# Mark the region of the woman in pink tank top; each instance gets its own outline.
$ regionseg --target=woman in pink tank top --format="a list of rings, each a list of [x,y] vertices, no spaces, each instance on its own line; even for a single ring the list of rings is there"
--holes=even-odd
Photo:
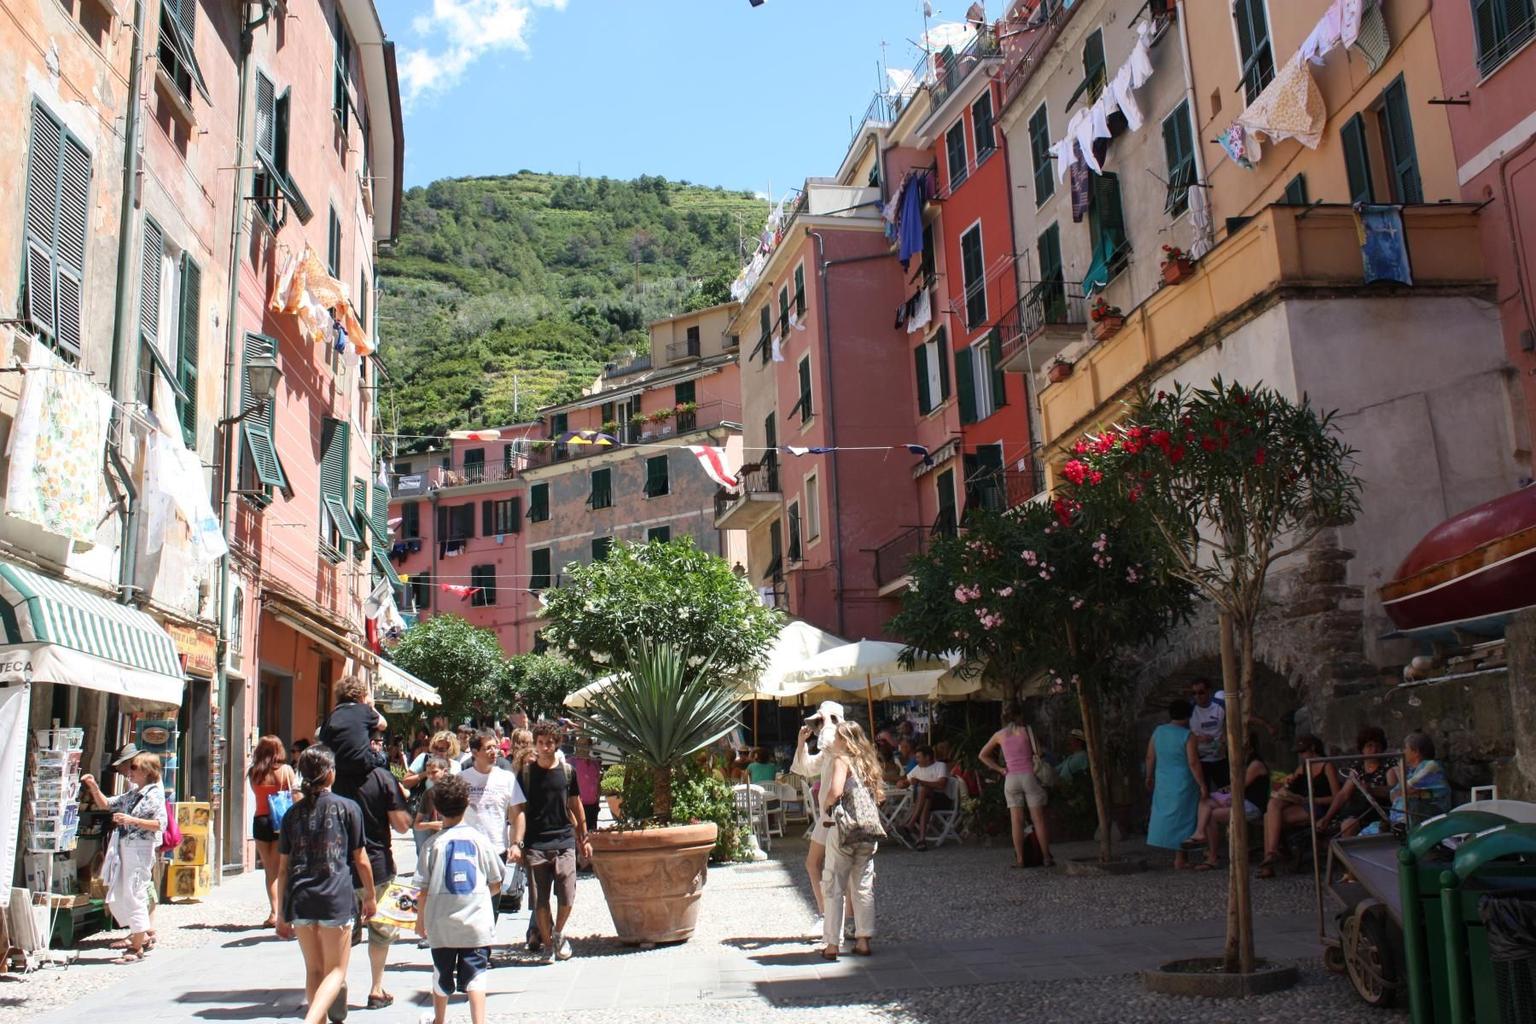
[[[1026,826],[1025,817],[1027,809],[1045,866],[1053,867],[1045,810],[1048,800],[1047,791],[1034,772],[1035,748],[1033,730],[1026,724],[1022,704],[1014,700],[1004,707],[1004,727],[994,734],[980,752],[978,761],[1004,777],[1004,793],[1010,815],[1016,867],[1025,867]],[[994,751],[1001,748],[1006,767],[995,760]]]

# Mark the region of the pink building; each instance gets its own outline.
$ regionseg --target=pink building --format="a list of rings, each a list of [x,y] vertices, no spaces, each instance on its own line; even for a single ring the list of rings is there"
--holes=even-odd
[[[1445,96],[1441,109],[1448,115],[1461,199],[1486,205],[1481,212],[1484,263],[1495,276],[1506,351],[1516,373],[1524,415],[1515,425],[1518,461],[1530,464],[1536,423],[1536,264],[1528,248],[1536,239],[1536,119],[1531,94],[1536,81],[1536,49],[1529,45],[1536,36],[1536,6],[1529,0],[1503,2],[1437,3],[1429,9]]]

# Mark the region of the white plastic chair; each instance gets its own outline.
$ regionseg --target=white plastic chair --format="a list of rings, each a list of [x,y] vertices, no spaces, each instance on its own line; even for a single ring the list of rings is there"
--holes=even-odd
[[[735,801],[738,819],[744,822],[759,838],[765,851],[771,847],[765,795],[763,789],[755,784],[740,784],[732,787]],[[783,835],[782,828],[778,834]]]
[[[937,831],[929,842],[934,846],[938,846],[951,839],[957,842],[961,840],[958,828],[961,800],[966,791],[965,783],[957,776],[951,775],[947,780],[945,792],[949,799],[950,807],[944,810],[930,810],[929,815],[929,825]]]
[[[802,821],[809,820],[809,808],[800,791],[787,781],[775,781],[765,787],[778,801],[781,826],[789,821]]]

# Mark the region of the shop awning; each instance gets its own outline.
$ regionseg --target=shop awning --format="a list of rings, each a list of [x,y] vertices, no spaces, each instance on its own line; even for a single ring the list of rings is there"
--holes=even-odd
[[[439,705],[442,701],[436,689],[390,662],[381,659],[378,664],[376,684],[377,688],[387,693],[422,704]]]
[[[179,706],[183,700],[184,677],[175,642],[157,622],[145,613],[88,592],[59,579],[0,561],[0,677],[21,677],[36,681],[92,688],[159,705]]]

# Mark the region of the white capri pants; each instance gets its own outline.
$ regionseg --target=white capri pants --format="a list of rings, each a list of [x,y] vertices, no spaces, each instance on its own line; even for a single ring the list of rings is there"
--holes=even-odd
[[[822,880],[824,900],[824,944],[829,947],[839,946],[843,937],[845,910],[845,894],[851,894],[854,913],[855,935],[860,939],[874,936],[875,913],[874,906],[874,888],[875,872],[873,860],[878,844],[872,842],[846,845],[842,842],[840,829],[834,827],[827,829],[826,852]]]
[[[109,909],[116,922],[135,934],[149,931],[149,895],[158,844],[156,839],[151,838],[122,841],[120,837],[113,836],[112,844],[116,851],[116,863],[115,870],[104,863],[104,872],[110,875],[106,900]],[[109,852],[108,861],[113,860]]]

